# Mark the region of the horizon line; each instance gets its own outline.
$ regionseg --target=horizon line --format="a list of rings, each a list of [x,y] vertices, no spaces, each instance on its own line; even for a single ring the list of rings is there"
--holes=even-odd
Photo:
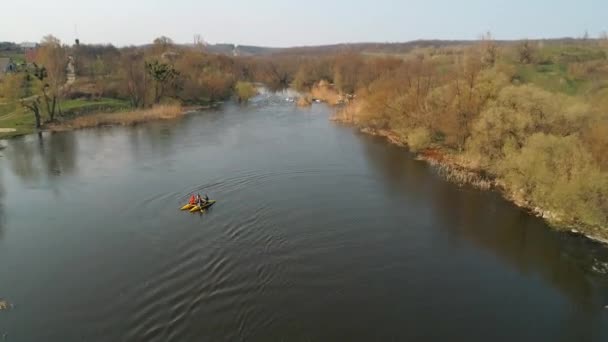
[[[331,43],[309,44],[281,46],[277,46],[257,44],[240,44],[229,42],[213,42],[215,43],[205,42],[208,45],[227,45],[252,47],[256,47],[270,49],[291,49],[304,48],[327,47],[346,45],[355,45],[376,44],[389,45],[406,44],[418,42],[477,42],[482,40],[482,38],[472,39],[455,39],[433,38],[419,38],[414,40],[394,41],[347,41]],[[583,37],[564,36],[560,37],[547,37],[499,39],[492,39],[493,41],[500,42],[539,41],[579,40],[599,40],[603,38],[599,37],[591,37],[587,38]],[[139,47],[153,44],[153,42],[134,44],[117,45],[111,42],[100,43],[96,42],[87,43],[76,37],[81,45],[113,46],[118,48]],[[27,43],[38,43],[41,41],[27,41],[25,40],[20,42],[7,40],[2,40],[0,43],[13,43],[17,45]],[[195,45],[191,42],[178,42],[174,41],[174,44],[180,46]],[[64,44],[67,41],[60,39]]]

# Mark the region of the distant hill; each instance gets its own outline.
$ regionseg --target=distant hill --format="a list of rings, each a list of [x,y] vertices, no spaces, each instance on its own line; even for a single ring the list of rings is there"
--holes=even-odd
[[[407,53],[417,48],[433,48],[450,47],[471,45],[480,42],[477,40],[417,40],[408,42],[378,43],[371,42],[355,43],[348,43],[327,45],[311,46],[300,46],[284,48],[278,48],[255,46],[238,45],[235,50],[235,45],[231,44],[217,44],[207,45],[207,51],[220,54],[233,55],[235,51],[239,56],[289,55],[326,55],[349,52],[358,53],[375,53],[398,54]],[[574,38],[554,38],[552,39],[536,39],[530,41],[543,42],[549,44],[566,44],[579,43],[583,40]],[[518,44],[524,40],[497,40],[496,43],[500,45]]]
[[[349,43],[328,45],[312,46],[302,46],[283,48],[278,48],[257,46],[226,44],[208,44],[205,48],[208,52],[220,54],[245,56],[282,55],[326,55],[344,52],[354,52],[359,53],[363,52],[382,53],[404,53],[419,47],[431,47],[452,46],[472,43],[472,41],[455,41],[433,40],[422,40],[402,43]]]
[[[259,55],[266,55],[274,53],[282,49],[276,48],[265,47],[255,46],[241,45],[227,44],[215,44],[211,45],[206,46],[207,51],[214,53],[218,53],[222,54],[233,55],[236,50],[238,55],[244,56]]]
[[[303,56],[330,55],[338,53],[355,53],[404,54],[418,48],[434,48],[464,46],[470,45],[480,42],[477,40],[417,40],[406,42],[377,42],[345,43],[328,45],[308,46],[299,46],[283,48],[270,47],[246,45],[238,45],[227,43],[211,44],[205,45],[205,49],[210,53],[233,56],[233,55],[244,56],[264,56],[273,55],[296,56]],[[583,39],[571,38],[553,38],[551,39],[532,39],[530,41],[541,42],[548,44],[579,44],[583,42]],[[6,55],[12,53],[21,53],[22,49],[19,45],[11,42],[0,42],[0,53]],[[496,40],[495,42],[500,45],[507,45],[520,43],[523,40]],[[144,48],[151,46],[151,44],[139,45]],[[585,42],[592,42],[597,41],[594,39],[589,39]],[[194,46],[191,44],[185,44],[182,46]],[[89,45],[92,46],[103,46],[101,45]]]

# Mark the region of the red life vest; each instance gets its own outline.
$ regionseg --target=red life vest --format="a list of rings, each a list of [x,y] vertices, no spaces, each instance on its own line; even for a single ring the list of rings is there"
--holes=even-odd
[[[196,199],[194,195],[192,195],[189,200],[189,204],[193,204],[192,205],[196,204]]]

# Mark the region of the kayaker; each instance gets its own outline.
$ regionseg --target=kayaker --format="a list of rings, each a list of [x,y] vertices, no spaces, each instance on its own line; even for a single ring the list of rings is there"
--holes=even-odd
[[[205,201],[206,203],[209,202],[209,198],[207,194],[205,196]]]
[[[199,206],[202,206],[207,202],[203,200],[200,194],[197,194],[197,202]]]
[[[189,200],[189,204],[192,205],[196,205],[197,200],[194,194],[192,194]]]

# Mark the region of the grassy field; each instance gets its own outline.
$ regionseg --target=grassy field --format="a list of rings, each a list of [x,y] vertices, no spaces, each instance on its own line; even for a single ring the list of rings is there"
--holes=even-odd
[[[62,111],[66,117],[70,117],[87,114],[95,112],[115,112],[130,109],[130,105],[128,101],[119,99],[106,98],[102,98],[98,100],[75,99],[62,102],[61,107]]]
[[[18,65],[26,63],[25,62],[25,57],[23,53],[17,52],[8,52],[4,51],[6,52],[0,52],[0,57],[7,57],[12,59],[14,63],[18,64]]]
[[[31,133],[35,125],[35,122],[33,114],[25,112],[21,106],[16,104],[0,104],[0,128],[16,129],[15,131],[9,132],[4,132],[0,131],[0,139]]]
[[[583,45],[564,45],[560,44],[544,46],[537,49],[534,54],[535,63],[531,64],[520,64],[516,62],[514,56],[508,56],[507,58],[512,64],[516,66],[516,75],[522,83],[531,83],[549,91],[562,93],[573,96],[578,95],[584,95],[597,90],[598,85],[597,82],[593,82],[593,71],[587,71],[577,74],[572,71],[578,69],[584,70],[592,66],[594,62],[601,62],[606,60],[607,56],[606,49],[598,46],[591,45],[587,46]]]
[[[570,95],[576,95],[584,93],[589,90],[591,84],[588,80],[582,79],[578,79],[568,74],[567,65],[553,64],[531,65],[519,65],[517,68],[517,76],[522,83],[531,83],[550,91],[564,93]]]
[[[0,139],[5,138],[32,133],[35,127],[35,122],[33,114],[18,104],[14,104],[0,103]],[[102,98],[98,100],[74,99],[61,102],[61,108],[64,115],[58,119],[70,119],[75,117],[88,114],[102,112],[115,112],[128,110],[130,106],[126,100]],[[14,129],[14,131],[3,131],[2,128],[7,129]],[[48,119],[43,115],[43,120]]]
[[[587,45],[580,43],[574,44],[547,44],[538,46],[534,45],[534,62],[529,64],[519,64],[517,52],[514,45],[502,47],[499,51],[499,61],[515,68],[515,77],[522,83],[534,84],[546,90],[574,96],[579,95],[586,95],[608,87],[608,84],[597,82],[597,79],[606,79],[596,71],[585,70],[596,63],[604,63],[608,58],[608,47],[591,44]],[[455,64],[453,58],[436,50],[425,48],[416,48],[409,52],[397,53],[363,52],[363,55],[371,58],[378,57],[392,57],[402,59],[408,59],[418,55],[429,55],[435,63],[444,64],[448,70]],[[452,46],[451,50],[454,55],[464,55],[471,46]],[[572,69],[584,70],[582,74],[573,74]]]

